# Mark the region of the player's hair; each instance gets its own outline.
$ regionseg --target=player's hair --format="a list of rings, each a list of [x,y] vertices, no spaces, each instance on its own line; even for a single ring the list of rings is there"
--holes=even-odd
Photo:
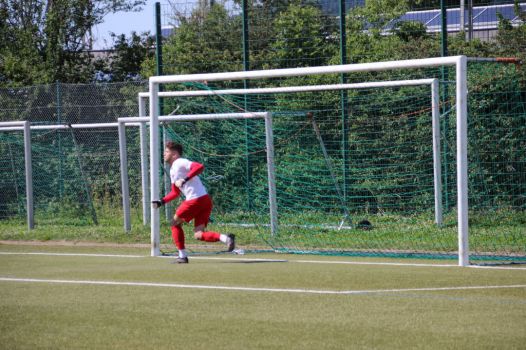
[[[171,151],[175,151],[179,153],[180,156],[184,155],[183,154],[183,146],[180,144],[176,143],[172,141],[168,141],[166,144],[166,148],[170,149]]]

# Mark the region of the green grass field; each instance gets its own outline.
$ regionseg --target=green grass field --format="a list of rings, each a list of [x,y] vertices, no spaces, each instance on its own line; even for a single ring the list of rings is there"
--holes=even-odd
[[[437,252],[454,258],[458,242],[458,237],[455,212],[451,212],[444,216],[444,224],[439,227],[434,222],[432,213],[409,215],[396,215],[380,214],[366,216],[373,224],[373,230],[364,231],[353,228],[339,230],[326,228],[319,220],[323,220],[337,226],[341,220],[341,216],[330,217],[312,213],[304,213],[293,216],[280,216],[279,236],[271,237],[268,226],[259,225],[258,218],[252,217],[244,217],[239,213],[232,213],[226,217],[218,217],[208,226],[211,230],[236,234],[238,244],[244,247],[253,246],[263,249],[272,249],[286,251],[310,251],[321,249],[328,251],[362,251],[388,255],[398,252]],[[98,210],[99,225],[94,225],[87,217],[67,215],[60,213],[37,216],[34,230],[28,231],[23,217],[0,221],[0,240],[37,240],[41,241],[56,240],[124,243],[150,243],[150,227],[143,225],[140,211],[134,210],[132,217],[132,230],[124,233],[121,211],[106,208]],[[470,213],[469,247],[473,254],[490,252],[495,255],[512,256],[514,261],[526,261],[526,213],[522,211],[503,211]],[[161,222],[161,241],[168,250],[173,250],[173,246],[169,223],[163,216]],[[194,243],[191,224],[184,226],[188,241]],[[252,227],[233,224],[240,222],[252,223]],[[354,218],[355,223],[364,216]]]
[[[460,268],[452,261],[374,259],[276,254],[216,255],[192,257],[189,265],[170,265],[170,258],[151,258],[148,248],[10,245],[0,245],[0,348],[5,349],[247,349],[404,349],[411,348],[444,349],[523,349],[526,342],[526,267]]]

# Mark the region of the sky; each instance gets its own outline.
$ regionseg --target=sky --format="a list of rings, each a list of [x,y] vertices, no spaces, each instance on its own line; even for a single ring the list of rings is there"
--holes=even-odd
[[[132,31],[136,31],[138,33],[149,31],[153,34],[155,33],[155,16],[154,5],[157,0],[147,0],[141,12],[121,12],[114,14],[110,14],[105,17],[103,23],[95,27],[93,31],[94,41],[94,49],[97,50],[111,48],[112,44],[111,38],[109,33],[113,32],[116,34],[126,34],[128,37]]]

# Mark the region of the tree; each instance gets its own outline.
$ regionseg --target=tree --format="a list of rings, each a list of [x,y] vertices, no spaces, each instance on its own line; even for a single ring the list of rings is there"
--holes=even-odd
[[[338,50],[338,45],[334,33],[327,31],[326,23],[323,22],[321,10],[312,6],[304,6],[297,2],[290,5],[287,10],[280,13],[274,22],[275,39],[271,45],[267,61],[270,67],[277,68],[281,68],[307,66],[315,66],[327,64],[329,60]]]
[[[102,22],[104,15],[113,12],[134,10],[145,3],[145,0],[40,0],[33,1],[15,0],[0,0],[0,83],[6,85],[25,85],[39,83],[48,83],[58,80],[66,82],[85,82],[91,79],[93,69],[88,51],[92,44],[91,31],[94,26]]]
[[[195,73],[227,71],[241,69],[241,16],[229,14],[223,5],[216,4],[207,8],[196,8],[189,17],[181,16],[175,20],[180,23],[174,35],[170,36],[164,46],[164,53],[165,73]]]
[[[107,58],[97,60],[94,64],[96,69],[96,80],[103,80],[115,82],[122,81],[136,81],[141,79],[141,71],[143,62],[149,59],[154,59],[154,50],[155,40],[148,32],[140,35],[133,31],[129,37],[123,34],[118,35],[111,32],[111,37],[114,43],[111,55]]]

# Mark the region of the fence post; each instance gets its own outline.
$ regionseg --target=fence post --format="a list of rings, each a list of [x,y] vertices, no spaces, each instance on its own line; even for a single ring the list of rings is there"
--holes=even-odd
[[[58,168],[59,184],[59,198],[62,199],[64,191],[64,177],[63,170],[64,166],[63,161],[62,146],[62,142],[61,132],[57,131],[58,144],[59,170]],[[57,124],[62,124],[62,116],[61,109],[62,105],[61,86],[60,81],[57,80],[55,85],[56,97],[56,104]]]
[[[441,92],[442,115],[444,115],[443,128],[443,137],[445,141],[442,143],[444,156],[443,157],[443,178],[444,208],[446,212],[449,211],[449,202],[448,179],[448,147],[449,125],[449,121],[448,104],[447,102],[449,93],[448,90],[448,84],[444,83]],[[448,56],[447,25],[447,9],[445,5],[445,0],[440,0],[441,12],[441,53],[442,57]],[[448,80],[449,68],[442,66],[441,71],[442,81],[444,82]]]
[[[250,69],[249,29],[248,24],[248,0],[242,0],[242,19],[243,63],[244,71],[249,71]],[[247,210],[250,211],[253,205],[252,200],[252,190],[251,186],[252,180],[252,168],[250,156],[250,125],[251,121],[247,119],[245,122],[245,131],[246,157],[246,173],[247,177],[246,181],[247,201]],[[244,111],[248,111],[248,104],[247,95],[244,95]],[[243,81],[245,90],[249,88],[249,81],[245,79]]]
[[[161,9],[160,2],[155,2],[155,13],[156,35],[156,75],[159,76],[163,75],[163,63],[162,32],[161,13]],[[163,103],[162,98],[158,97],[156,102],[158,106],[159,115],[163,115]],[[164,148],[163,143],[164,139],[158,139],[159,143],[160,155],[163,155],[162,151]],[[163,86],[159,86],[159,91],[163,91]],[[158,176],[160,175],[151,174],[151,176]],[[168,209],[166,212],[167,219],[168,217]],[[161,166],[165,166],[163,162],[161,162]],[[161,127],[159,127],[159,134],[161,131]],[[154,103],[152,100],[150,103]]]
[[[348,129],[349,119],[347,107],[348,105],[348,90],[341,90],[342,127],[342,143],[343,171],[343,184],[342,188],[343,196],[343,201],[347,206],[347,192],[349,165],[349,148]],[[340,19],[339,23],[340,29],[340,60],[342,65],[347,63],[346,27],[346,9],[345,0],[340,0],[339,9],[339,15]],[[341,74],[340,80],[342,84],[347,84],[347,77],[345,74]]]

